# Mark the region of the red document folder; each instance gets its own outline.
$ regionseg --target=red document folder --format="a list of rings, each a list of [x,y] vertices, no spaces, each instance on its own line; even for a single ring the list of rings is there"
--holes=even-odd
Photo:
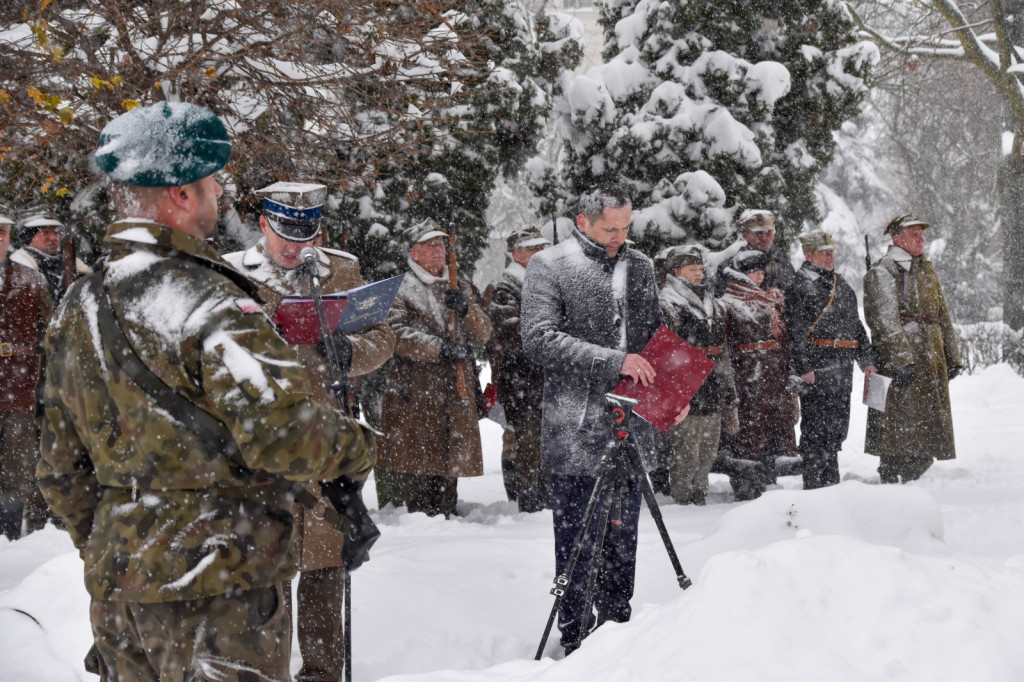
[[[311,298],[294,296],[284,296],[281,300],[272,320],[280,329],[287,343],[292,345],[315,344],[321,340],[319,322],[314,303]],[[333,330],[337,325],[348,302],[347,293],[340,293],[322,296],[323,307],[329,330]]]
[[[640,353],[652,366],[656,373],[655,380],[647,387],[629,377],[624,377],[611,393],[638,400],[639,404],[633,409],[635,413],[665,433],[670,429],[675,418],[689,402],[716,366],[715,362],[706,356],[703,351],[686,342],[667,327],[661,325]]]

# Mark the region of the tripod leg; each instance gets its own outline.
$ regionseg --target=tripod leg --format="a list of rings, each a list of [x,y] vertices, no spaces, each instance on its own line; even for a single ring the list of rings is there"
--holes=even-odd
[[[593,609],[593,604],[598,580],[602,567],[603,546],[605,541],[610,514],[610,500],[607,490],[604,495],[605,499],[600,516],[597,537],[595,541],[589,569],[588,582],[583,605],[582,617],[578,639],[575,643],[577,648],[587,636]]]
[[[595,482],[595,486],[583,515],[583,521],[574,540],[573,548],[568,563],[564,572],[556,577],[550,593],[555,597],[538,649],[535,656],[535,660],[541,660],[546,643],[558,612],[559,607],[569,587],[569,582],[582,549],[588,526],[588,521],[594,513],[599,497],[599,493],[606,477],[610,455],[606,453],[599,467],[599,474]]]
[[[644,469],[635,445],[627,443],[624,448],[633,471],[640,481],[642,492],[652,517],[656,524],[677,577],[680,587],[685,590],[693,584],[685,574],[670,538],[652,488]]]
[[[351,577],[349,571],[346,570],[344,576],[344,593],[343,644],[344,648],[343,657],[344,682],[351,682],[352,678],[352,643],[351,620],[352,613],[351,602],[352,591],[351,588]]]

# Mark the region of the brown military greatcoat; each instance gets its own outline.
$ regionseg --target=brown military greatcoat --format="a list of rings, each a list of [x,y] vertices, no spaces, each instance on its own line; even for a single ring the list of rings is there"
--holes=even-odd
[[[455,399],[454,367],[450,362],[440,359],[442,339],[447,337],[448,310],[443,303],[444,292],[448,287],[446,270],[435,278],[410,260],[411,271],[405,277],[387,321],[396,333],[395,356],[391,365],[382,407],[381,428],[384,434],[378,441],[378,463],[399,472],[427,476],[461,477],[482,475],[483,471],[477,408],[473,396],[475,375],[470,361],[463,365],[464,378],[470,394],[469,400],[461,402]],[[463,339],[481,347],[491,335],[491,324],[485,312],[478,304],[468,283],[462,282],[462,288],[469,303],[469,313],[460,322]]]

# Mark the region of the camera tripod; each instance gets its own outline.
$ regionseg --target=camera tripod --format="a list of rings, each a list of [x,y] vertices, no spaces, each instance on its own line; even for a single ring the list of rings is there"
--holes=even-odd
[[[597,478],[573,545],[565,571],[556,577],[550,593],[555,597],[535,658],[540,661],[560,605],[570,586],[570,578],[583,548],[587,533],[600,504],[600,515],[588,572],[588,579],[578,645],[587,635],[601,565],[602,549],[608,537],[607,529],[611,524],[613,542],[621,528],[622,495],[630,472],[639,480],[643,496],[658,529],[675,572],[680,589],[686,590],[693,583],[685,574],[666,529],[662,515],[636,446],[630,437],[628,422],[637,401],[607,392],[603,398],[609,413],[613,438],[606,448],[599,463]]]

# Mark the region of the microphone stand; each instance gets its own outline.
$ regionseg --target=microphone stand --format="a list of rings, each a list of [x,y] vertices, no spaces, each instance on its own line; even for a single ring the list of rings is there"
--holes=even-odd
[[[347,376],[340,376],[337,360],[337,354],[331,330],[328,328],[327,319],[323,309],[317,254],[314,248],[306,247],[300,252],[310,283],[310,289],[320,328],[321,340],[325,347],[328,365],[332,380],[330,389],[335,396],[339,409],[351,419],[353,415],[349,404]],[[346,569],[344,573],[343,586],[343,682],[352,682],[352,638],[351,634],[352,592],[350,572]]]

